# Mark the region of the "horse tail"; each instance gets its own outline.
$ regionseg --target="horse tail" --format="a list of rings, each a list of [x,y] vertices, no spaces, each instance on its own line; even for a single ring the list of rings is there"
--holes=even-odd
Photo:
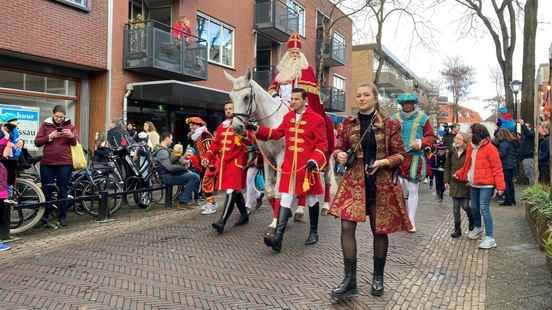
[[[330,188],[330,195],[332,199],[332,201],[337,192],[339,185],[338,186],[338,181],[336,178],[335,170],[336,164],[335,156],[337,152],[333,152],[335,153],[332,153],[328,161],[328,168],[327,175],[329,180]]]

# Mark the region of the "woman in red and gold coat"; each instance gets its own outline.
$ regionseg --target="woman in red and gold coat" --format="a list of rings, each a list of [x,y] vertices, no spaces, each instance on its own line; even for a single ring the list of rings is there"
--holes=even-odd
[[[230,101],[225,103],[224,110],[226,119],[217,127],[214,139],[207,153],[207,159],[210,163],[214,161],[216,169],[216,190],[221,191],[225,191],[225,199],[223,212],[219,220],[211,225],[219,234],[223,233],[226,222],[232,213],[235,204],[240,212],[240,218],[235,225],[238,226],[248,223],[249,219],[242,191],[245,185],[247,158],[247,144],[249,144],[249,140],[236,134],[232,126],[233,108],[233,103]]]
[[[257,136],[258,140],[278,140],[284,137],[285,143],[284,160],[281,167],[281,177],[278,190],[281,194],[281,205],[275,233],[273,237],[265,236],[264,243],[278,253],[281,249],[281,244],[288,220],[291,216],[291,206],[296,202],[298,197],[304,195],[308,206],[311,225],[308,237],[304,244],[309,245],[318,242],[318,236],[317,232],[319,209],[318,195],[323,194],[324,186],[320,177],[320,172],[326,164],[327,141],[325,127],[325,120],[317,113],[306,107],[307,92],[300,88],[293,88],[291,98],[291,105],[292,111],[285,115],[279,127],[274,129],[262,127],[258,129]]]
[[[372,295],[380,297],[383,293],[383,275],[388,246],[388,234],[402,230],[407,231],[412,227],[405,208],[402,190],[397,181],[398,170],[404,159],[404,150],[401,135],[401,127],[399,122],[383,116],[379,110],[377,88],[372,84],[362,84],[357,90],[356,100],[359,107],[358,117],[345,119],[343,131],[337,139],[336,158],[338,163],[351,165],[347,168],[328,214],[341,218],[341,242],[344,260],[345,277],[341,284],[332,291],[332,297],[338,299],[357,294],[356,272],[357,268],[356,245],[356,226],[358,222],[365,222],[368,215],[373,235],[374,257],[374,267],[372,289]],[[348,160],[353,155],[354,159]]]

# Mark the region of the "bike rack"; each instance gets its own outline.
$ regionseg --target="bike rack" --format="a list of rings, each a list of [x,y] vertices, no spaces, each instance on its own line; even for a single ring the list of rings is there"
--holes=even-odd
[[[166,185],[155,188],[146,188],[123,192],[113,193],[109,193],[105,191],[101,191],[96,195],[86,195],[73,198],[60,199],[36,203],[15,205],[11,208],[16,209],[26,208],[29,209],[36,209],[43,206],[47,206],[53,204],[58,204],[62,202],[91,201],[95,201],[99,202],[98,215],[96,221],[99,223],[107,223],[115,220],[110,218],[108,202],[109,203],[108,198],[122,196],[120,197],[125,197],[131,194],[137,193],[152,192],[161,190],[165,190],[165,208],[172,208],[172,199],[173,185]],[[0,241],[14,240],[10,238],[11,209],[5,204],[4,200],[0,200]]]

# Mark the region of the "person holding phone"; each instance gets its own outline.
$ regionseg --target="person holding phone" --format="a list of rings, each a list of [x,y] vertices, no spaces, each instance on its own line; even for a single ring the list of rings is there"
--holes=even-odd
[[[40,163],[40,171],[41,181],[47,201],[52,200],[52,194],[57,185],[58,195],[58,199],[67,199],[73,164],[70,146],[77,144],[77,138],[75,132],[75,128],[70,119],[66,119],[66,111],[64,105],[56,105],[53,110],[53,115],[45,120],[41,125],[35,140],[36,147],[43,147],[43,156]],[[62,226],[67,226],[67,212],[68,204],[65,202],[59,204],[58,223]],[[53,210],[53,205],[48,205],[42,220],[42,224],[54,229],[59,228],[56,223],[49,222],[49,218]]]
[[[405,206],[402,190],[397,178],[398,170],[406,155],[401,137],[400,123],[383,116],[379,110],[377,87],[371,82],[358,86],[356,97],[359,113],[357,117],[350,117],[344,121],[343,130],[337,139],[335,155],[337,163],[347,167],[328,214],[341,218],[341,244],[344,260],[344,278],[341,284],[331,292],[331,297],[338,300],[357,294],[357,260],[356,229],[357,223],[365,221],[369,217],[373,238],[373,279],[370,293],[375,296],[382,296],[384,289],[383,279],[389,241],[388,234],[402,230],[407,231],[412,228]]]
[[[482,233],[481,224],[481,214],[483,217],[483,221],[485,225],[485,237],[479,245],[479,249],[489,249],[497,246],[496,242],[493,236],[493,221],[490,208],[490,204],[493,194],[503,195],[506,186],[501,162],[499,152],[495,146],[490,142],[490,135],[486,127],[481,124],[474,124],[470,126],[471,134],[471,144],[469,144],[466,153],[466,159],[463,167],[455,172],[453,176],[457,180],[468,183],[471,187],[471,209],[473,215],[474,229],[468,234],[468,238],[473,239],[478,239]]]

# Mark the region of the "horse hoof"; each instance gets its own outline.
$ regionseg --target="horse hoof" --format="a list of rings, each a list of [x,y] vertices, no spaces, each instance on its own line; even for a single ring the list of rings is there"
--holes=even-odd
[[[321,215],[324,216],[328,215],[328,212],[329,210],[325,208],[321,209]]]
[[[294,222],[297,222],[306,223],[305,219],[304,218],[304,214],[302,213],[295,213],[294,216]]]

